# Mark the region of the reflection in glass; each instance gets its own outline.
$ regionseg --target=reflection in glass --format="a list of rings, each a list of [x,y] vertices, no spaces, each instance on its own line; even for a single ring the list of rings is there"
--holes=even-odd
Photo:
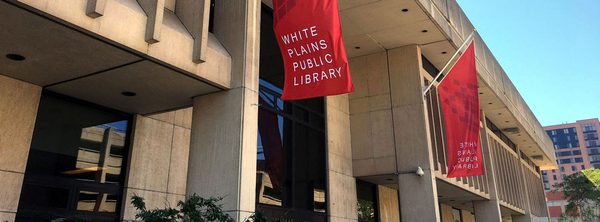
[[[127,133],[129,116],[119,113],[83,104],[55,95],[44,93],[41,99],[25,175],[24,184],[21,194],[17,218],[29,221],[45,221],[52,219],[77,216],[79,218],[94,221],[113,221],[118,220],[118,212],[121,196],[125,156],[127,152]]]
[[[357,198],[358,204],[357,208],[358,216],[358,222],[374,222],[378,221],[377,194],[377,185],[360,180],[357,180],[356,184],[357,192]]]
[[[289,102],[283,102],[280,98],[281,88],[261,79],[259,97],[259,112],[257,170],[257,202],[262,205],[280,207],[282,208],[263,208],[272,213],[276,211],[285,212],[286,217],[300,219],[319,220],[312,217],[310,212],[326,213],[325,146],[323,103],[323,98]],[[289,216],[291,210],[301,216]]]

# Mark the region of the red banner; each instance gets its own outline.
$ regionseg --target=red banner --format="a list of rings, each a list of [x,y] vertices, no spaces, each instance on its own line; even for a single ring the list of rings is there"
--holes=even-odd
[[[455,177],[483,175],[483,162],[480,141],[480,115],[474,46],[471,42],[467,49],[447,75],[438,88],[438,92],[441,102],[443,116],[445,120],[445,129],[448,152],[448,177]]]
[[[274,29],[284,62],[285,70],[285,80],[282,100],[293,100],[348,93],[354,90],[350,75],[347,58],[343,41],[338,9],[338,0],[273,0],[274,16]]]

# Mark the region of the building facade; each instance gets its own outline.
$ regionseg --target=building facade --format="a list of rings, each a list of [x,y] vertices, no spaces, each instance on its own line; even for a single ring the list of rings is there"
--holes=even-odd
[[[423,87],[429,84],[474,28],[455,0],[340,0],[340,14],[355,90],[352,94],[297,101],[281,101],[280,96],[284,76],[281,56],[272,29],[273,12],[271,0],[154,0],[0,0],[0,174],[0,221],[45,221],[58,218],[78,218],[90,221],[135,221],[135,210],[130,203],[133,194],[145,197],[149,209],[173,206],[188,195],[223,197],[223,208],[237,221],[243,221],[258,210],[270,217],[305,221],[538,221],[548,217],[540,170],[556,168],[556,159],[550,139],[481,38],[475,34],[479,95],[481,107],[481,137],[486,173],[475,177],[448,178],[443,125],[436,91],[437,81],[430,93],[423,94]],[[423,175],[416,175],[417,168],[423,169]]]
[[[597,118],[595,119],[579,120],[574,123],[569,123],[543,127],[553,142],[558,165],[558,169],[555,169],[542,171],[543,181],[547,199],[547,203],[551,217],[556,220],[565,212],[565,208],[568,203],[564,198],[561,192],[555,192],[554,186],[562,182],[564,177],[580,171],[584,169],[595,168],[600,168],[600,144],[597,131],[600,127],[600,122]]]

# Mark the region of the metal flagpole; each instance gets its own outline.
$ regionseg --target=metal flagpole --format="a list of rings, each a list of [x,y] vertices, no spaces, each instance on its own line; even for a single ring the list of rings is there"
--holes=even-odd
[[[442,68],[436,76],[426,88],[424,89],[423,94],[424,95],[428,92],[435,83],[437,80],[441,75],[450,65],[450,64],[454,59],[462,50],[467,44],[474,35],[477,30],[475,29],[473,29],[472,33],[468,36],[467,37],[460,47],[457,50],[454,54],[450,59],[446,65]],[[446,76],[439,81],[438,86],[444,80]]]

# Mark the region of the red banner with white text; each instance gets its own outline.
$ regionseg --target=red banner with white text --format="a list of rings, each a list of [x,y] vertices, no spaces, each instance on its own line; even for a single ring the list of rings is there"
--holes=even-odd
[[[282,100],[293,100],[348,93],[354,90],[350,75],[349,68],[342,35],[338,9],[338,0],[273,0],[274,31],[282,54],[285,68],[285,80]]]
[[[474,47],[472,41],[467,49],[447,75],[438,88],[438,92],[442,107],[442,111],[445,122],[445,129],[448,154],[448,177],[457,177],[483,175],[484,170],[480,141],[480,115]]]

